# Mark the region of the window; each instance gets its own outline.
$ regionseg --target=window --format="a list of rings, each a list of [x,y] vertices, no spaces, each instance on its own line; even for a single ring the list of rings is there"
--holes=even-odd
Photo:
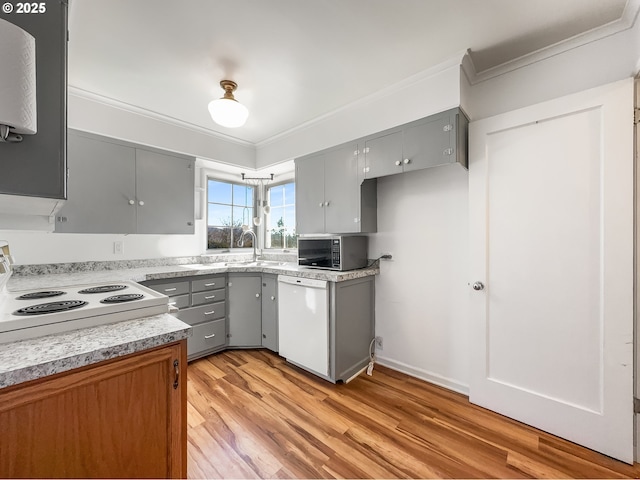
[[[242,225],[252,226],[255,208],[255,187],[212,179],[208,179],[207,186],[207,249],[227,249],[236,247],[242,233]],[[251,237],[247,235],[242,245],[246,248],[253,247]]]
[[[267,247],[287,249],[288,248],[297,248],[297,236],[295,230],[295,185],[293,182],[267,188],[266,197],[271,210],[267,220],[266,231],[266,241]]]

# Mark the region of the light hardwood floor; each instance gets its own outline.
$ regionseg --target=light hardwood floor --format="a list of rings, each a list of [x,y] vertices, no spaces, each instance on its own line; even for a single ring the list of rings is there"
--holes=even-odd
[[[224,352],[190,363],[188,371],[188,478],[623,478],[640,476],[640,465],[630,466],[468,403],[467,397],[377,365],[372,376],[361,375],[348,384],[334,385],[286,363],[281,357],[265,350],[237,350]]]

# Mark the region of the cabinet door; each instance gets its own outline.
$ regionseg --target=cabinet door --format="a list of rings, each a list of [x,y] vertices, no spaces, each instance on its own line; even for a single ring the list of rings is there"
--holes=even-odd
[[[451,163],[455,161],[456,157],[454,149],[455,127],[455,115],[451,116],[447,114],[432,116],[403,130],[403,167],[405,172]]]
[[[262,346],[276,352],[278,351],[278,334],[277,311],[277,277],[274,275],[264,274],[262,278]]]
[[[92,233],[135,233],[136,206],[129,203],[135,201],[135,148],[84,136],[70,131],[68,135],[68,161],[69,167],[68,190],[68,200],[56,217],[55,232]]]
[[[358,182],[358,174],[357,170],[358,164],[358,144],[352,144],[326,153],[324,177],[325,193],[325,233],[356,233],[360,231],[360,186]]]
[[[324,194],[324,163],[325,155],[321,154],[295,161],[296,173],[295,183],[296,197],[296,233],[301,234],[325,233],[324,213],[325,209],[324,204],[325,199]]]
[[[253,347],[262,345],[261,310],[262,306],[261,295],[261,275],[229,275],[228,302],[229,340],[228,347]]]
[[[20,27],[34,36],[36,44],[36,77],[37,131],[36,135],[24,135],[21,143],[17,144],[0,142],[0,154],[2,173],[0,177],[0,193],[61,199],[66,198],[66,187],[67,81],[67,19],[68,1],[48,1],[38,5],[46,5],[46,11],[35,14],[4,14],[1,18]],[[5,69],[11,67],[3,63],[0,68]]]
[[[0,478],[186,478],[186,346],[183,340],[178,344],[130,356],[108,363],[29,383],[0,394]]]
[[[194,159],[179,157],[149,151],[141,149],[136,149],[136,181],[137,211],[137,233],[176,234],[194,234],[194,196],[195,188]]]
[[[387,134],[365,141],[365,163],[366,165],[365,178],[376,178],[402,172],[402,130]]]

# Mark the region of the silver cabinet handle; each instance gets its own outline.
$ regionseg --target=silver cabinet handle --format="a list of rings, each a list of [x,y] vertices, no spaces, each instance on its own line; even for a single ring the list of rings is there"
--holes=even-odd
[[[410,159],[406,158],[403,161],[404,164],[408,164],[412,161]]]
[[[128,201],[129,205],[134,205],[135,203],[135,201],[131,199],[131,200]]]
[[[138,202],[139,207],[140,206],[144,206],[144,200],[143,202],[142,200]]]
[[[324,204],[325,206],[329,206],[330,204],[329,200],[328,202],[327,200]]]
[[[212,296],[205,296],[204,298],[208,300],[208,299],[212,299],[216,297],[215,295],[210,295]]]
[[[211,311],[207,312],[204,312],[204,315],[211,315],[215,313],[215,311]]]
[[[321,201],[319,204],[319,207],[323,207],[324,205],[323,201],[322,203]]]
[[[175,301],[173,302],[169,302],[168,305],[173,306],[171,305],[176,305],[177,302]]]
[[[257,297],[255,298],[257,298],[261,297],[260,296],[259,292],[258,294],[257,292],[255,296]]]
[[[215,333],[210,335],[205,335],[204,337],[205,339],[209,339],[215,337]]]
[[[270,298],[273,302],[275,300],[275,296],[271,296]]]
[[[401,164],[401,162],[402,161],[399,160],[395,161],[395,165],[398,166],[402,165]]]
[[[168,292],[177,290],[177,288],[167,288],[169,289],[164,289],[165,292]]]
[[[205,286],[207,287],[214,286],[217,284],[214,282],[212,283],[206,283]]]
[[[477,291],[480,291],[484,289],[484,285],[482,282],[476,281],[472,286],[473,289]]]

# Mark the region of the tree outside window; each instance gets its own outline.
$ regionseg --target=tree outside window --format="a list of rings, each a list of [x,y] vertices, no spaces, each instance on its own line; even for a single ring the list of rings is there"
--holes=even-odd
[[[208,179],[207,186],[207,249],[223,249],[236,248],[242,232],[242,225],[248,225],[252,227],[252,221],[255,210],[255,187],[212,179]],[[253,248],[253,242],[251,237],[247,235],[244,242],[244,248]]]
[[[266,193],[268,203],[270,207],[270,213],[267,218],[266,235],[266,243],[268,248],[275,248],[282,249],[297,248],[297,235],[295,229],[295,183],[289,183],[268,187]]]

